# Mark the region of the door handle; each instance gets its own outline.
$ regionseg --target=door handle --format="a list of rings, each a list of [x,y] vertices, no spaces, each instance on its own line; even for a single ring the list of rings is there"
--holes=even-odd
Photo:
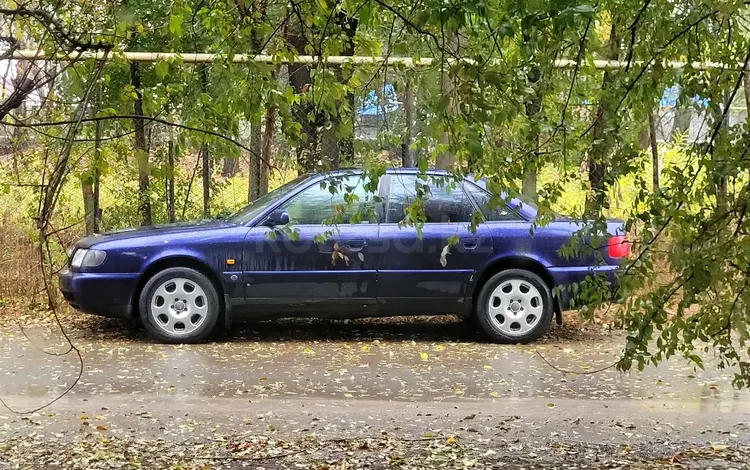
[[[345,242],[345,246],[350,250],[354,252],[358,252],[363,250],[362,249],[366,246],[367,246],[367,241],[365,240],[349,240]]]
[[[469,238],[471,239],[463,239],[462,242],[463,247],[468,250],[472,250],[476,248],[478,245],[478,239],[474,238]]]

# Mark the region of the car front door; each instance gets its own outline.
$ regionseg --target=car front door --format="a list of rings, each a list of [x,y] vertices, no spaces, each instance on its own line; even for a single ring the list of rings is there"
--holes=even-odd
[[[262,221],[249,231],[244,247],[243,266],[246,299],[249,308],[266,310],[273,305],[273,310],[296,309],[314,310],[318,308],[330,310],[334,306],[370,305],[376,303],[376,280],[379,211],[375,193],[367,192],[363,175],[355,174],[335,177],[312,183],[275,210],[275,214],[287,214],[289,221],[288,225],[272,227]]]
[[[380,228],[380,241],[383,251],[378,262],[378,299],[385,309],[402,310],[406,313],[459,313],[468,308],[465,299],[466,287],[473,273],[492,252],[492,237],[488,227],[480,222],[474,234],[469,228],[474,207],[460,185],[456,186],[445,179],[428,177],[424,181],[415,173],[393,173],[387,175],[384,183],[389,187],[385,208],[385,219]],[[425,221],[420,238],[416,227],[402,223],[411,204],[416,204],[416,212],[423,210]],[[459,241],[444,255],[443,250],[454,236]],[[424,194],[421,204],[415,203],[418,187]]]

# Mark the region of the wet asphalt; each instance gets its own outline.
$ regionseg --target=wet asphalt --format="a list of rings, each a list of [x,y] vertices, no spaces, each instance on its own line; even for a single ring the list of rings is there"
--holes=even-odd
[[[218,340],[201,345],[160,345],[124,323],[104,320],[73,329],[70,334],[83,359],[84,367],[79,383],[65,396],[40,412],[21,416],[0,407],[0,440],[40,433],[61,439],[75,439],[90,433],[121,437],[156,438],[179,441],[247,431],[297,437],[309,434],[333,437],[371,436],[386,433],[415,436],[461,433],[480,439],[502,434],[508,439],[541,441],[560,438],[580,442],[654,444],[668,440],[702,444],[725,441],[750,443],[750,392],[732,389],[730,372],[717,370],[708,352],[705,370],[698,370],[680,359],[641,371],[622,373],[612,368],[591,374],[617,360],[624,334],[597,329],[584,332],[557,327],[541,342],[518,346],[489,344],[460,322],[419,320],[406,321],[344,322],[327,320],[270,322],[242,326]],[[80,367],[75,352],[62,356],[47,355],[68,349],[61,335],[50,326],[29,327],[25,335],[16,325],[0,328],[0,396],[14,410],[30,410],[55,398],[74,382]]]

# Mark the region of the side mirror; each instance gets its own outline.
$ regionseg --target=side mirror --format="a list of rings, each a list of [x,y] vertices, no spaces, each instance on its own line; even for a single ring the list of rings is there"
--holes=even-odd
[[[279,210],[271,213],[265,220],[264,225],[272,228],[280,225],[284,225],[289,224],[290,220],[288,212],[283,210]]]

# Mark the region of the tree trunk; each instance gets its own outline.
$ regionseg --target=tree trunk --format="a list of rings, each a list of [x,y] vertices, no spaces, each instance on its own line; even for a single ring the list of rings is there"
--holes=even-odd
[[[89,170],[90,174],[81,179],[85,216],[85,230],[87,235],[98,233],[100,224],[99,203],[100,181],[101,149],[101,144],[102,122],[98,120],[95,123],[94,143],[93,154]],[[101,86],[97,84],[97,95],[95,104],[93,108],[92,116],[96,116],[96,111],[101,104],[102,100],[102,93]]]
[[[446,129],[444,129],[439,139],[439,143],[446,148],[437,156],[436,163],[436,168],[447,169],[455,164],[455,155],[449,150],[450,142],[447,121],[445,124]],[[452,79],[449,77],[448,72],[444,70],[441,76],[441,94],[448,97],[448,108],[446,111],[447,116],[450,117],[455,115],[455,109],[454,88]]]
[[[260,194],[261,178],[261,157],[262,150],[261,127],[260,123],[252,122],[250,129],[250,148],[252,152],[249,157],[250,164],[249,175],[248,198],[248,202],[252,202],[258,198]]]
[[[750,71],[745,71],[743,76],[744,92],[745,96],[746,106],[747,113],[746,122],[750,122]]]
[[[693,108],[685,108],[677,106],[674,111],[675,115],[673,129],[671,138],[673,142],[677,135],[688,134],[689,138],[690,126],[693,113]]]
[[[138,168],[139,180],[139,205],[141,216],[141,225],[147,226],[152,224],[152,213],[149,193],[149,159],[148,150],[146,144],[146,136],[143,109],[143,100],[141,86],[140,71],[138,62],[131,62],[130,67],[131,83],[134,88],[136,94],[136,98],[134,102],[134,115],[133,122],[135,130],[135,150]]]
[[[209,145],[204,142],[200,147],[199,153],[200,152],[202,164],[203,207],[203,216],[206,218],[210,218],[211,213],[210,208],[212,173],[212,167],[211,163]],[[208,65],[204,63],[200,65],[199,74],[200,72],[201,87],[201,91],[206,93],[208,88]]]
[[[269,180],[270,166],[272,159],[275,129],[276,125],[277,109],[274,105],[267,108],[265,117],[264,132],[262,142],[262,158],[260,180],[260,195],[263,195],[267,193],[269,188]]]
[[[713,177],[714,181],[716,202],[718,211],[726,211],[728,199],[728,183],[726,175],[724,174],[726,165],[724,155],[720,153],[713,152],[711,157],[714,163],[714,173]],[[714,118],[714,125],[718,125],[723,128],[728,127],[729,123],[729,111],[724,111],[729,109],[731,105],[731,94],[727,90],[724,95],[723,104],[723,108],[717,106]]]
[[[524,174],[522,186],[522,194],[533,201],[537,202],[537,183],[538,175],[540,136],[540,126],[538,120],[538,115],[541,110],[542,102],[542,93],[539,88],[541,84],[541,71],[538,66],[534,66],[529,72],[527,76],[528,84],[535,90],[530,98],[525,104],[525,110],[529,125],[529,129],[526,148],[524,149],[527,156],[524,166]]]
[[[455,84],[450,74],[450,70],[446,68],[447,64],[444,64],[441,72],[440,83],[442,96],[447,97],[446,121],[444,124],[444,129],[439,139],[439,143],[446,148],[436,157],[436,168],[446,169],[453,166],[456,162],[455,156],[450,150],[450,140],[448,126],[457,112],[457,100]],[[446,41],[445,47],[458,56],[460,55],[459,39],[457,33],[447,33],[449,36]]]
[[[203,214],[204,218],[210,218],[210,203],[211,177],[212,171],[211,166],[210,153],[208,144],[202,143],[199,151],[201,156],[202,168],[203,203]]]
[[[301,126],[302,140],[296,147],[298,170],[299,174],[316,171],[319,158],[319,130],[323,120],[319,113],[315,113],[312,105],[303,98],[298,103],[293,105],[291,113],[294,118]],[[304,34],[303,27],[299,19],[292,15],[286,26],[285,36],[294,53],[301,55],[307,54],[306,47],[309,43]],[[311,74],[309,65],[295,63],[288,66],[289,83],[296,94],[305,94],[311,85]],[[313,119],[308,118],[312,113]]]
[[[227,156],[223,158],[222,172],[222,176],[227,178],[231,178],[236,174],[238,165],[238,159],[232,156]]]
[[[167,180],[167,210],[170,224],[176,222],[176,213],[175,206],[176,208],[174,181],[175,166],[174,157],[174,142],[172,130],[170,126],[169,132],[169,136],[167,152],[168,161]]]
[[[404,103],[405,129],[404,140],[402,144],[402,167],[411,168],[416,166],[413,149],[411,149],[413,138],[414,114],[414,94],[412,77],[408,76],[406,80],[406,84],[404,98]]]
[[[251,152],[249,158],[248,203],[255,200],[261,195],[262,153],[262,141],[261,137],[262,127],[260,121],[252,121],[250,129],[251,136],[250,145]],[[252,53],[257,54],[261,53],[262,44],[261,39],[254,28],[251,33],[250,46]],[[265,2],[261,2],[260,5],[263,10],[260,13],[261,16],[265,15]]]
[[[101,121],[95,121],[95,130],[93,156],[89,164],[88,172],[81,177],[81,184],[84,207],[85,232],[87,236],[98,232],[97,223],[97,218],[98,201],[96,200],[98,195],[98,167],[100,158],[101,130]],[[98,93],[97,102],[92,113],[94,117],[96,114],[96,109],[101,101],[101,93]]]
[[[591,190],[586,202],[586,212],[588,216],[595,216],[606,203],[606,190],[605,186],[607,158],[611,152],[612,144],[612,136],[606,131],[611,119],[609,108],[613,103],[603,103],[607,91],[612,85],[615,79],[615,72],[607,68],[604,73],[601,86],[602,98],[598,106],[592,131],[592,146],[588,157],[588,173]],[[619,56],[620,42],[617,29],[617,19],[613,17],[607,48],[607,60],[617,60]]]
[[[338,126],[346,125],[348,129],[342,130],[338,155],[339,159],[334,168],[338,168],[342,161],[348,164],[352,164],[354,156],[355,110],[355,96],[349,89],[345,95],[344,99],[347,103],[347,107],[342,108],[346,113],[343,119],[339,119]],[[355,45],[354,40],[358,25],[358,19],[347,15],[343,10],[339,15],[339,24],[346,37],[341,53],[342,56],[353,56],[355,52]],[[340,82],[344,83],[343,70],[339,66],[338,74]]]
[[[95,227],[94,189],[93,188],[93,178],[91,174],[86,174],[81,179],[81,183],[84,207],[85,232],[87,236],[96,232]]]
[[[100,205],[101,158],[101,147],[102,125],[102,121],[95,121],[95,136],[94,159],[95,164],[93,174],[94,181],[93,194],[93,213],[94,211],[93,225],[94,233],[99,233],[101,230],[101,217],[102,217]],[[99,103],[101,103],[101,86],[99,89]]]
[[[658,192],[660,188],[660,173],[659,156],[654,113],[650,112],[648,117],[649,127],[650,145],[652,156],[652,184],[654,192]]]

